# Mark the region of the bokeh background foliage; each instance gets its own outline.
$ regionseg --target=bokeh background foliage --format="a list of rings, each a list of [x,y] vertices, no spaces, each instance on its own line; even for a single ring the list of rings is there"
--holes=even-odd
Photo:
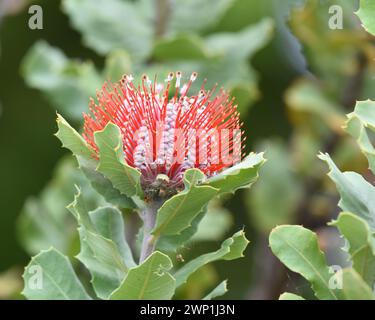
[[[337,248],[342,245],[335,229],[326,227],[326,223],[337,216],[337,192],[326,176],[327,168],[316,156],[318,151],[329,152],[340,169],[358,171],[374,181],[366,162],[354,140],[342,131],[345,114],[352,111],[356,100],[375,99],[374,82],[375,57],[374,38],[364,30],[354,11],[358,10],[358,0],[266,0],[262,1],[250,0],[106,0],[18,1],[4,0],[0,5],[1,41],[0,72],[0,146],[1,150],[0,245],[0,297],[19,297],[20,273],[29,256],[52,245],[72,257],[78,252],[74,220],[64,207],[73,199],[75,182],[90,190],[70,156],[65,156],[56,138],[55,111],[59,112],[79,129],[82,123],[81,112],[87,110],[88,100],[105,80],[118,80],[123,73],[158,75],[160,80],[171,70],[180,70],[186,75],[197,70],[201,81],[207,77],[207,87],[218,83],[230,90],[237,99],[248,138],[247,150],[265,150],[268,160],[261,172],[261,177],[253,189],[213,204],[192,243],[175,255],[180,259],[216,249],[221,240],[243,225],[251,242],[244,259],[233,261],[230,267],[224,262],[216,262],[200,270],[179,293],[180,298],[196,298],[201,296],[221,278],[228,278],[231,286],[226,298],[277,298],[282,291],[294,291],[306,297],[311,295],[309,285],[298,276],[284,269],[268,248],[267,237],[272,227],[284,223],[298,223],[317,232],[321,246],[331,264],[345,264],[345,258]],[[29,16],[27,10],[31,3],[42,5],[44,30],[30,30],[27,25]],[[328,27],[330,5],[340,5],[344,13],[343,29],[333,30]],[[139,221],[124,212],[130,234]],[[103,200],[88,191],[86,200],[94,207]],[[76,262],[75,268],[84,276],[86,271]]]

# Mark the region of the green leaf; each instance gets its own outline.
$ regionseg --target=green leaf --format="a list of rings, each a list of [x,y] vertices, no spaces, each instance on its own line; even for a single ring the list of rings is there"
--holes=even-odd
[[[228,291],[227,288],[227,280],[225,280],[222,282],[208,294],[201,300],[211,300],[215,298],[223,295]]]
[[[89,295],[86,292],[76,275],[67,257],[63,255],[56,249],[52,248],[42,252],[32,258],[29,264],[25,269],[23,276],[25,283],[25,287],[22,294],[28,299],[37,300],[87,300],[91,299]]]
[[[180,32],[195,32],[207,29],[209,27],[213,26],[225,13],[234,1],[235,0],[207,0],[203,1],[197,0],[191,0],[187,1],[181,0],[175,0],[171,9],[171,11],[167,30],[169,30],[173,33]]]
[[[348,253],[350,253],[353,264],[353,267],[370,287],[373,287],[375,279],[375,240],[366,222],[362,219],[349,212],[344,212],[339,215],[337,220],[332,222],[331,225],[336,226],[349,243]]]
[[[102,131],[95,132],[94,136],[95,142],[99,150],[99,163],[97,170],[110,180],[115,188],[117,188],[120,192],[128,197],[136,198],[136,195],[142,199],[143,195],[140,184],[140,179],[141,173],[136,169],[127,165],[124,161],[123,147],[120,129],[114,123],[108,123]]]
[[[103,175],[97,171],[96,172],[97,161],[93,159],[88,160],[81,157],[77,157],[78,162],[80,168],[90,182],[92,187],[100,194],[104,197],[107,202],[112,204],[121,208],[133,209],[137,207],[136,206],[132,199],[120,193],[118,189],[114,188],[111,182]]]
[[[204,174],[198,169],[189,169],[185,171],[183,181],[184,179],[185,189],[165,202],[158,211],[155,226],[151,233],[157,238],[161,235],[172,235],[179,234],[185,229],[189,227],[194,219],[202,210],[213,197],[217,195],[218,190],[210,186],[198,184],[205,178]]]
[[[343,283],[342,292],[343,290],[343,295],[346,300],[374,300],[374,296],[371,289],[354,269],[344,269],[342,272]]]
[[[21,71],[28,85],[33,88],[43,91],[56,109],[69,118],[78,120],[82,120],[82,112],[86,110],[90,96],[94,95],[97,88],[101,86],[102,81],[101,77],[95,69],[92,63],[84,62],[71,61],[64,55],[62,51],[49,45],[43,41],[38,41],[29,51],[22,62]]]
[[[326,263],[324,255],[320,250],[318,244],[318,240],[316,234],[311,231],[300,226],[285,225],[274,228],[270,234],[269,241],[272,252],[291,270],[302,275],[306,279],[310,282],[317,298],[324,300],[335,300],[340,299],[340,293],[335,290],[330,288],[329,281],[332,276]]]
[[[137,267],[130,269],[127,275],[121,284],[121,286],[112,293],[110,299],[113,300],[164,300],[171,299],[175,290],[175,280],[168,271],[172,268],[172,262],[168,256],[158,251],[156,251],[148,257],[142,264]]]
[[[175,273],[176,283],[176,287],[178,287],[186,282],[190,275],[200,268],[206,264],[219,260],[233,260],[238,258],[243,257],[243,253],[247,246],[249,242],[246,238],[244,234],[243,230],[241,230],[233,235],[233,236],[227,239],[222,243],[221,248],[214,252],[204,254],[188,262]]]
[[[375,131],[375,101],[369,100],[365,100],[367,101],[357,101],[356,104],[354,111],[348,115],[349,119],[354,116],[360,119],[364,126],[369,128],[374,131]]]
[[[375,36],[375,18],[374,20],[375,5],[374,1],[370,0],[361,0],[360,3],[360,7],[358,11],[356,13],[357,15],[360,19],[362,23],[362,26],[370,33]]]
[[[81,251],[77,257],[87,268],[91,272],[93,286],[98,297],[103,299],[107,299],[113,290],[117,288],[126,274],[129,267],[133,266],[134,262],[129,259],[129,252],[120,252],[118,245],[111,239],[105,237],[94,224],[89,214],[83,201],[79,190],[78,194],[76,195],[73,203],[68,206],[68,208],[76,218],[79,226],[79,230],[81,245]],[[114,234],[116,230],[106,231],[105,234]],[[99,224],[97,220],[98,226],[102,228],[103,221]],[[128,265],[125,264],[125,258],[127,263]]]
[[[62,143],[62,145],[72,151],[73,155],[76,157],[81,169],[90,182],[93,188],[109,202],[122,208],[135,208],[134,202],[128,197],[120,193],[120,191],[113,187],[112,183],[107,178],[97,171],[96,172],[97,160],[93,159],[94,152],[86,142],[67,122],[61,115],[58,115],[57,121],[58,129],[56,135]]]
[[[207,58],[208,54],[207,50],[204,45],[203,40],[199,37],[193,34],[182,33],[176,36],[161,39],[156,42],[154,47],[152,56],[158,60],[188,60],[203,59]]]
[[[258,23],[247,27],[237,32],[216,33],[207,37],[205,41],[206,46],[212,55],[218,55],[227,56],[231,59],[240,60],[244,60],[254,55],[257,51],[268,43],[271,37],[273,29],[273,20],[269,18],[265,18]]]
[[[204,183],[220,190],[220,193],[226,193],[230,192],[233,193],[237,190],[243,188],[248,188],[257,180],[260,167],[264,164],[265,160],[262,153],[254,154],[256,153],[251,153],[241,162],[223,171],[217,175],[210,178]]]
[[[69,124],[61,115],[57,114],[57,120],[58,130],[56,134],[57,139],[58,137],[62,143],[62,146],[72,151],[75,156],[80,156],[84,158],[88,158],[89,159],[95,155],[94,151],[90,147],[87,143]]]
[[[156,248],[162,251],[175,252],[184,247],[192,238],[197,232],[201,222],[204,217],[206,213],[206,208],[203,209],[192,221],[189,227],[181,231],[181,233],[176,235],[163,235],[158,239],[156,244]]]
[[[183,230],[180,234],[160,237],[156,246],[159,250],[164,251],[175,252],[187,245],[189,242],[206,241],[219,241],[231,226],[232,222],[231,213],[220,205],[220,203],[214,199],[208,203],[207,209],[206,207],[195,217],[191,223],[191,226]]]
[[[336,166],[328,154],[320,154],[319,158],[327,163],[330,169],[328,176],[331,178],[336,185],[341,197],[338,205],[339,205],[342,210],[354,213],[366,221],[369,225],[372,231],[375,230],[375,202],[372,200],[375,199],[375,187],[368,182],[360,175],[354,172],[346,172],[342,173]]]
[[[148,56],[152,48],[153,28],[153,23],[142,10],[142,7],[128,1],[110,0],[98,0],[94,2],[90,0],[63,0],[63,8],[70,18],[73,27],[82,33],[84,43],[89,47],[93,49],[100,54],[104,55],[115,49],[124,49],[128,51],[134,61],[140,62],[145,60]]]
[[[126,240],[125,234],[124,221],[121,213],[118,209],[114,207],[107,206],[105,207],[100,207],[93,211],[89,213],[91,219],[94,225],[100,234],[104,237],[113,241],[117,246],[125,264],[129,268],[136,266],[130,247]]]
[[[252,189],[245,193],[246,201],[250,209],[249,212],[252,223],[262,232],[268,233],[274,226],[292,222],[296,209],[299,204],[302,189],[301,184],[293,170],[293,165],[291,157],[286,146],[278,140],[263,143],[260,148],[266,151],[268,161],[265,164],[261,169],[261,178]]]
[[[348,115],[348,119],[345,125],[346,131],[354,137],[357,141],[362,151],[366,156],[369,162],[369,166],[372,172],[375,174],[375,149],[370,139],[368,128],[374,132],[375,132],[375,102],[370,100],[365,101],[357,101],[354,111]]]
[[[292,293],[286,292],[282,294],[281,294],[279,298],[279,300],[305,300],[304,298],[298,295]]]

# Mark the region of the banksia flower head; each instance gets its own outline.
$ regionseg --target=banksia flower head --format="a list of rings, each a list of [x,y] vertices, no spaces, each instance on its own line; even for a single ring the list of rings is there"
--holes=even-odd
[[[216,92],[216,85],[211,91],[206,91],[203,84],[200,91],[194,95],[188,95],[190,87],[197,77],[197,73],[192,74],[186,83],[182,84],[182,75],[180,71],[175,74],[170,73],[164,83],[158,83],[156,79],[152,82],[145,74],[138,86],[134,85],[132,75],[126,75],[118,82],[113,84],[108,82],[104,84],[101,90],[97,92],[97,103],[91,98],[89,114],[84,114],[84,137],[94,150],[99,152],[94,140],[94,133],[103,129],[110,121],[120,128],[122,136],[124,159],[128,165],[138,169],[141,173],[141,186],[147,192],[162,189],[167,192],[174,193],[183,187],[183,173],[190,168],[199,168],[208,178],[241,160],[244,140],[241,133],[241,125],[237,107],[226,91],[221,89]]]

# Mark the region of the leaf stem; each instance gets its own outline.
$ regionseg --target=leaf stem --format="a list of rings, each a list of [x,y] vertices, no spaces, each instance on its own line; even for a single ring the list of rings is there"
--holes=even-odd
[[[154,201],[142,211],[141,216],[143,223],[143,237],[140,256],[140,263],[142,263],[148,256],[152,254],[155,248],[156,241],[156,237],[151,234],[151,232],[155,225],[157,212],[163,202],[158,201]]]

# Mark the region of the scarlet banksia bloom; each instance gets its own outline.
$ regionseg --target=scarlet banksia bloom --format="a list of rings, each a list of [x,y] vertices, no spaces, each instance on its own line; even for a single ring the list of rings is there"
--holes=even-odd
[[[164,83],[158,83],[156,78],[152,82],[147,76],[143,76],[138,86],[134,85],[132,76],[126,75],[117,83],[105,83],[101,90],[97,92],[97,101],[91,98],[89,114],[84,114],[84,137],[94,150],[99,152],[94,140],[94,133],[103,129],[110,121],[120,128],[122,136],[124,160],[128,165],[138,169],[141,173],[141,185],[145,191],[160,188],[161,184],[172,193],[183,187],[183,173],[190,168],[199,168],[208,178],[240,161],[242,157],[243,143],[244,139],[241,132],[241,124],[234,100],[222,89],[216,91],[216,85],[212,90],[206,91],[203,84],[200,91],[194,95],[189,95],[189,89],[198,76],[194,72],[185,84],[182,83],[182,75],[180,71],[175,74],[170,73]]]

